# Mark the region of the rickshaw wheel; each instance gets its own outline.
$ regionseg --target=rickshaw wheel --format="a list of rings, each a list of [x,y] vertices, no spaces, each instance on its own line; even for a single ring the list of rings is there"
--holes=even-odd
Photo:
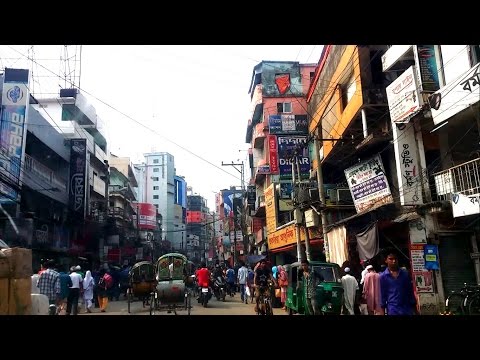
[[[127,289],[127,299],[128,309],[128,313],[132,312],[131,311],[131,306],[130,306],[132,298],[131,300],[131,290],[129,289]]]
[[[150,305],[150,315],[155,315],[156,301],[155,297],[155,293],[153,293],[151,294]]]

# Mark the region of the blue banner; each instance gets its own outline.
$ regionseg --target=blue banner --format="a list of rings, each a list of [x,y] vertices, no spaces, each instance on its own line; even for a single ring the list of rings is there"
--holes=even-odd
[[[278,136],[278,149],[279,167],[280,179],[290,179],[292,175],[292,160],[295,150],[298,150],[297,158],[299,162],[300,172],[303,177],[308,177],[310,172],[310,164],[309,151],[307,143],[307,136]],[[295,165],[295,174],[298,175]]]
[[[2,175],[2,180],[0,183],[0,202],[5,203],[18,202],[18,197],[17,189],[20,183],[21,169],[24,159],[24,145],[25,141],[24,130],[24,125],[29,103],[29,99],[28,80],[29,82],[28,70],[18,69],[5,69],[2,96],[1,116],[0,125],[0,171]]]

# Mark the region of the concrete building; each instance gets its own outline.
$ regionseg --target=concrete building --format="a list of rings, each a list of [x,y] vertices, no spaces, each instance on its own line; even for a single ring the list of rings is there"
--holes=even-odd
[[[179,248],[181,244],[181,234],[175,233],[175,182],[175,173],[174,156],[165,152],[144,153],[145,162],[141,164],[134,164],[134,169],[138,184],[138,189],[137,198],[142,202],[154,204],[158,211],[162,215],[163,227],[163,240],[169,241],[172,247]]]

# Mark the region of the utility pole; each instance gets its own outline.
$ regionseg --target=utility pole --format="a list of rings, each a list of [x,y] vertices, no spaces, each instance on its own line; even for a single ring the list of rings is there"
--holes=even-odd
[[[241,193],[243,199],[244,185],[244,162],[238,163],[234,163],[233,161],[230,163],[224,163],[222,160],[222,166],[231,166],[235,168],[241,175]],[[237,263],[237,257],[236,252],[237,254],[236,243],[236,214],[234,206],[235,191],[232,196],[232,208],[234,215],[234,220],[233,229],[234,237],[233,241],[234,245],[233,257],[234,261],[234,267]],[[236,167],[239,165],[240,169]],[[243,238],[243,233],[242,235],[242,240]]]
[[[296,220],[295,222],[296,234],[297,254],[297,261],[301,261],[302,259],[301,246],[301,235],[300,224],[298,224]],[[294,186],[298,183],[296,182],[295,169],[295,165],[297,158],[295,154],[294,160],[293,158],[291,163],[292,169],[292,177],[293,191],[295,191],[296,186]],[[297,210],[299,210],[296,206],[294,210],[296,219],[298,212]]]
[[[319,144],[319,140],[322,136],[322,130],[319,131],[317,127],[316,134],[314,141],[315,157],[317,164],[317,179],[319,192],[319,196],[321,203],[322,207],[320,213],[321,214],[322,230],[324,242],[324,249],[327,263],[330,259],[329,252],[329,248],[327,232],[327,221],[325,212],[324,208],[326,203],[324,189],[323,177],[322,166],[319,151],[320,149]]]

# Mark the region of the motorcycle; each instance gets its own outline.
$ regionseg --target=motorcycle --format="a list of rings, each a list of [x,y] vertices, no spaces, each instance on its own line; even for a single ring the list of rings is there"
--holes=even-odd
[[[221,299],[224,303],[225,302],[227,290],[226,289],[227,284],[224,278],[220,276],[219,276],[215,279],[213,287],[214,294],[216,298],[219,302]]]
[[[207,304],[212,295],[209,287],[201,287],[198,299],[198,303],[202,304],[203,307],[207,307]]]

